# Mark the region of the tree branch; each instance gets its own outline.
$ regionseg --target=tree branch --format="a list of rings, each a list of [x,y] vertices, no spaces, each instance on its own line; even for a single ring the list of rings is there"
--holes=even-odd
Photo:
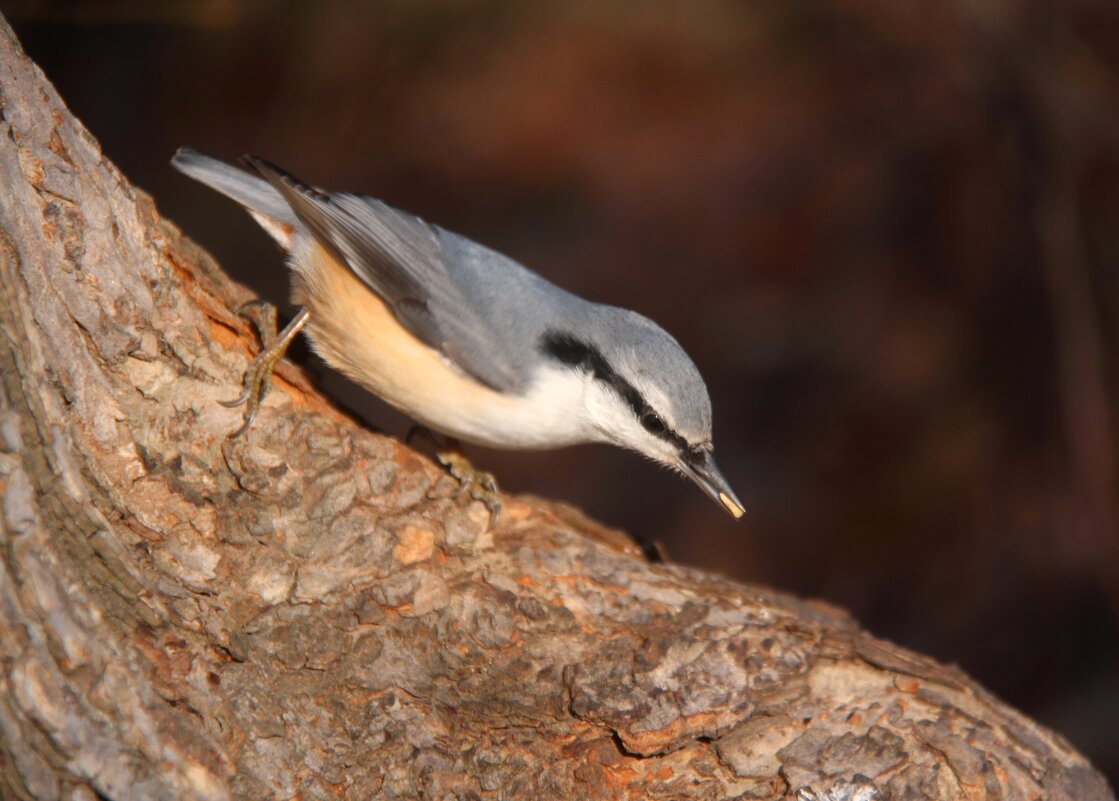
[[[249,434],[227,441],[241,414],[216,403],[235,393],[256,341],[233,312],[247,296],[119,174],[2,25],[0,41],[0,499],[0,796],[31,799],[519,798],[988,798],[1113,799],[1103,779],[1061,739],[1002,705],[959,672],[871,637],[835,609],[678,567],[647,564],[628,539],[561,505],[508,498],[501,526],[486,532],[487,512],[425,458],[340,416],[289,365]]]

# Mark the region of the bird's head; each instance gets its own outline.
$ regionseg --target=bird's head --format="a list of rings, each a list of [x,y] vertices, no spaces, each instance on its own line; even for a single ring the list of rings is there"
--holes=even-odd
[[[587,376],[585,411],[589,425],[599,439],[637,452],[690,478],[737,520],[745,511],[715,464],[712,451],[711,404],[707,389],[695,365],[675,340],[655,323],[636,313],[623,309],[599,306],[595,315],[578,331],[547,331],[541,341],[541,349],[552,359]]]

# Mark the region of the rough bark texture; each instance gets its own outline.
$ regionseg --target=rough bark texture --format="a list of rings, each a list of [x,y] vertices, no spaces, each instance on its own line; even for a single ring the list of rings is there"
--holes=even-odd
[[[263,799],[898,798],[1112,799],[1105,782],[1066,742],[1001,704],[959,672],[870,637],[840,611],[678,567],[647,564],[628,540],[557,504],[508,498],[501,526],[486,532],[487,510],[457,494],[455,484],[426,459],[343,418],[288,367],[248,435],[228,441],[241,416],[216,402],[235,394],[256,340],[232,311],[247,297],[110,165],[0,21],[0,603],[0,794],[5,798]]]

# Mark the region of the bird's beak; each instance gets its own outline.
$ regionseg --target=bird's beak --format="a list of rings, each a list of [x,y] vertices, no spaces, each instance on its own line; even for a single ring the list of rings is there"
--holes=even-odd
[[[705,452],[703,461],[698,463],[691,463],[681,460],[679,464],[681,468],[704,492],[721,505],[736,519],[741,518],[746,511],[739,501],[716,465],[710,452]]]

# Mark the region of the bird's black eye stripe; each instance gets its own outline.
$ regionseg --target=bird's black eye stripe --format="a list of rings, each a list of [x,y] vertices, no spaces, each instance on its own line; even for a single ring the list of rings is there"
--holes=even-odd
[[[648,407],[640,393],[627,381],[616,373],[600,351],[594,346],[568,333],[549,330],[541,336],[539,347],[544,354],[568,366],[587,370],[598,380],[610,386],[633,410],[635,415],[640,416]]]
[[[690,448],[688,442],[680,435],[667,426],[663,419],[651,408],[637,389],[615,371],[600,351],[594,346],[568,333],[548,329],[542,336],[539,342],[541,352],[565,365],[589,371],[595,378],[611,387],[631,408],[643,427],[652,434],[673,444],[685,459]]]
[[[690,451],[690,446],[684,438],[667,426],[663,419],[654,411],[647,406],[638,419],[643,427],[650,433],[673,444],[679,451],[684,461],[692,461],[689,457]]]
[[[665,427],[662,432],[652,432],[661,438],[666,440],[674,445],[681,454],[685,453],[689,447],[688,443],[683,437],[673,430]]]

